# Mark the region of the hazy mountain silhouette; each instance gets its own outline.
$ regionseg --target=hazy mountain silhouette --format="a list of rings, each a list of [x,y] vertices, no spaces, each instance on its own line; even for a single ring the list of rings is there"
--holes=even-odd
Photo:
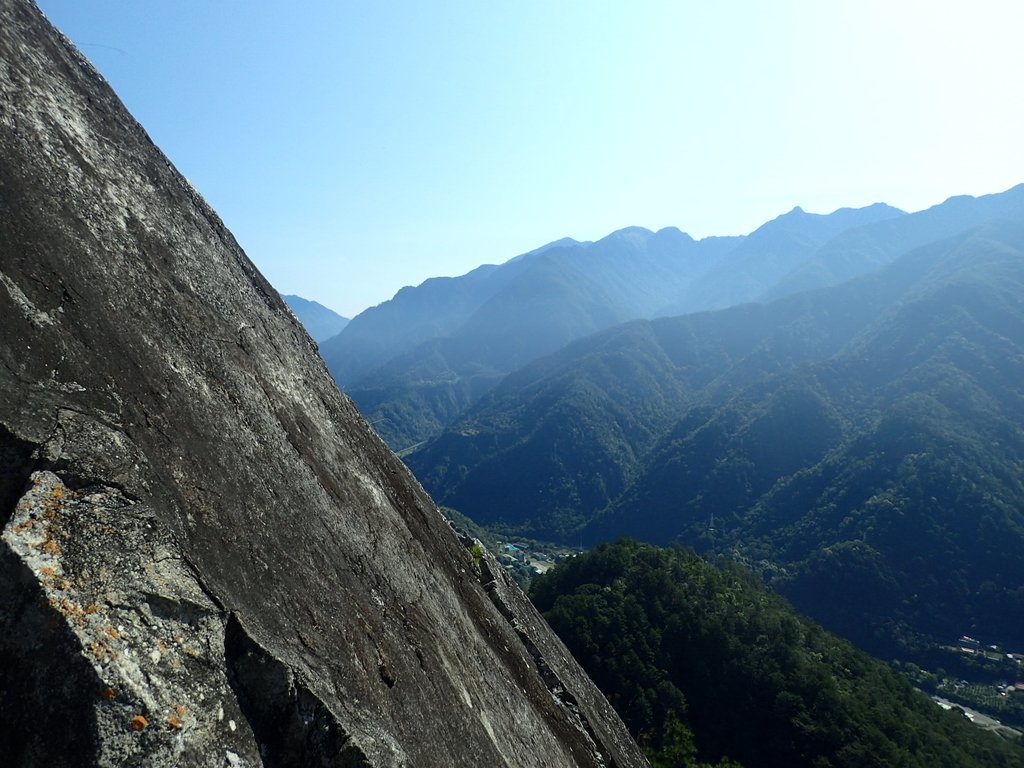
[[[433,436],[511,371],[574,340],[625,321],[730,305],[754,299],[810,258],[837,233],[905,215],[896,209],[880,204],[860,209],[841,209],[829,215],[807,214],[798,208],[766,224],[747,237],[706,238],[698,242],[673,227],[654,232],[638,227],[622,229],[592,244],[561,240],[499,266],[483,266],[459,278],[438,278],[399,292],[394,299],[357,316],[339,336],[322,345],[322,353],[336,379],[394,447],[403,448]]]
[[[407,461],[434,496],[479,521],[558,538],[581,531],[588,542],[626,534],[662,544],[678,539],[701,548],[733,548],[781,568],[779,584],[800,607],[867,645],[919,632],[936,638],[982,626],[992,636],[1024,646],[1024,602],[1014,576],[1024,571],[1024,493],[1020,470],[1024,455],[1024,224],[993,223],[907,253],[881,271],[832,288],[804,293],[774,302],[621,326],[575,343],[511,375],[440,436]]]
[[[769,300],[804,290],[836,284],[882,267],[909,250],[939,239],[951,236],[987,221],[998,219],[1020,220],[1024,215],[1024,183],[1005,192],[977,197],[957,196],[925,210],[897,218],[884,219],[842,232],[818,249],[815,254],[758,297],[762,300]]]
[[[877,222],[894,220],[906,215],[898,209],[879,203],[860,209],[842,208],[829,215],[808,214],[799,207],[763,225],[752,233],[730,253],[728,259],[686,287],[678,300],[660,310],[658,315],[667,316],[709,309],[717,309],[755,300],[765,293],[767,286],[772,286],[815,255],[820,248],[842,232]]]
[[[417,288],[405,288],[392,300],[356,317],[340,335],[322,346],[322,353],[338,382],[397,449],[433,434],[509,372],[580,337],[636,317],[652,315],[685,284],[725,256],[738,238],[711,238],[698,242],[674,228],[656,232],[630,227],[596,242],[554,245],[502,265],[482,267],[462,277],[430,280]]]
[[[315,301],[311,301],[296,295],[282,295],[282,297],[313,339],[319,343],[324,341],[336,335],[348,324],[349,320],[330,309]]]
[[[571,247],[580,244],[568,237],[517,257],[502,265],[483,265],[460,277],[455,278],[441,277],[429,279],[417,287],[404,287],[390,300],[364,311],[351,320],[343,338],[334,339],[322,346],[321,353],[338,383],[346,387],[380,364],[411,349],[421,342],[448,335],[462,326],[477,309],[516,275],[526,268],[531,258],[553,248]]]

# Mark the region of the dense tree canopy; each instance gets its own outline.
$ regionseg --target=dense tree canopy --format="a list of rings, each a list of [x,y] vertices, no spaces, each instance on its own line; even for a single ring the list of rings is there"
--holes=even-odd
[[[655,766],[691,766],[731,759],[749,768],[904,766],[911,768],[1024,766],[1024,749],[974,727],[958,712],[945,712],[888,667],[798,615],[746,570],[732,563],[717,569],[692,553],[620,540],[573,559],[533,583],[532,599],[651,754]]]

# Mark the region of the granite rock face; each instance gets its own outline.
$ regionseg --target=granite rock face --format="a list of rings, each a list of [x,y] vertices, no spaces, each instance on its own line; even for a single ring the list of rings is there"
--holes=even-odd
[[[0,678],[0,751],[6,765],[285,766],[641,766],[645,761],[608,704],[528,603],[493,563],[476,562],[419,485],[338,392],[306,333],[210,209],[151,142],[101,78],[27,0],[0,0]]]

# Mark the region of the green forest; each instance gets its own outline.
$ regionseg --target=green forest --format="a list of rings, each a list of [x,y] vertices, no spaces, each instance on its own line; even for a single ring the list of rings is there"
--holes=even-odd
[[[716,568],[689,550],[659,548],[623,538],[570,560],[532,583],[531,598],[610,701],[647,752],[655,768],[740,765],[746,768],[854,768],[903,766],[907,768],[967,768],[1024,766],[1024,748],[972,725],[959,711],[943,711],[893,669],[797,614],[786,601],[765,588],[749,570],[728,561]]]

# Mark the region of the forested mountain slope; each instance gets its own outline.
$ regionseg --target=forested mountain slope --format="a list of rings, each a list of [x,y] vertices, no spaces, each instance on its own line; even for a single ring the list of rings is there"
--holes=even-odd
[[[662,544],[679,538],[702,548],[733,549],[778,571],[779,584],[807,611],[865,643],[924,635],[947,638],[978,627],[1006,642],[1024,645],[1019,574],[1024,572],[1022,461],[1024,457],[1024,226],[998,222],[912,252],[874,276],[767,304],[627,325],[579,342],[512,375],[439,438],[409,458],[409,464],[438,499],[478,520],[554,538],[582,536],[588,543],[627,534]],[[830,589],[849,596],[830,602]]]
[[[332,310],[315,301],[311,301],[296,295],[282,295],[282,297],[313,339],[318,342],[322,342],[338,334],[348,323],[349,319],[337,314]]]
[[[902,766],[909,768],[973,768],[1024,765],[1024,749],[978,729],[958,712],[945,712],[883,664],[799,616],[783,600],[769,593],[750,572],[733,564],[717,569],[693,554],[619,540],[568,561],[534,583],[531,598],[616,707],[634,735],[645,743],[655,768],[683,768],[729,761],[747,768]]]
[[[911,255],[883,272],[835,288],[802,294],[766,305],[749,304],[722,311],[630,323],[581,340],[508,376],[503,382],[439,438],[408,459],[422,480],[448,502],[488,521],[514,523],[558,509],[559,501],[546,501],[544,487],[569,488],[578,473],[582,482],[598,479],[599,471],[586,472],[587,463],[562,471],[578,452],[574,432],[592,425],[595,431],[586,442],[597,447],[608,439],[607,427],[627,421],[645,425],[641,431],[629,430],[612,442],[624,442],[632,455],[643,453],[688,406],[713,404],[761,377],[832,357],[928,283],[930,264],[941,261],[951,245],[945,242]],[[510,498],[506,493],[478,507],[460,488],[482,467],[493,465],[497,475],[515,468],[505,455],[510,449],[530,454],[542,468],[549,459],[551,465],[525,485],[513,482],[507,490],[521,489]],[[615,497],[613,492],[582,508],[575,499],[564,499],[565,508],[587,517]],[[544,428],[550,419],[561,418],[572,428]],[[570,412],[583,412],[579,422],[568,420]],[[560,461],[553,461],[560,444],[562,449]],[[606,407],[616,415],[605,418]]]
[[[434,435],[509,372],[574,340],[627,320],[729,305],[756,297],[806,259],[838,232],[903,215],[899,210],[880,204],[860,209],[841,209],[829,215],[808,214],[798,209],[764,225],[748,237],[714,237],[696,241],[673,227],[654,232],[637,227],[620,230],[592,244],[561,240],[499,266],[484,266],[462,277],[429,280],[417,288],[402,289],[394,299],[357,316],[339,336],[322,345],[322,353],[337,380],[393,446],[400,449]]]
[[[868,647],[889,649],[893,640],[913,644],[915,635],[951,639],[965,632],[1024,647],[1024,595],[1018,581],[1024,568],[1024,232],[1020,225],[990,226],[953,243],[904,302],[897,304],[834,357],[753,383],[716,407],[689,413],[667,433],[632,486],[589,529],[596,538],[626,533],[661,542],[677,537],[717,548],[737,548],[745,557],[782,566],[777,585],[804,610]]]

